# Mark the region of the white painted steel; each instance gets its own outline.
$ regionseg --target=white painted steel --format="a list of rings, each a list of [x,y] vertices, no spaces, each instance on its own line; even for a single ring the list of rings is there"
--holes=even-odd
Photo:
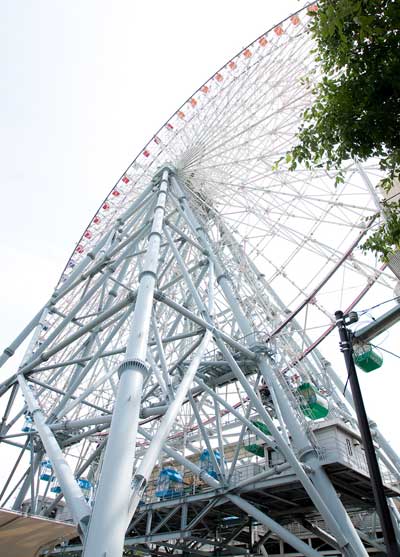
[[[225,65],[176,112],[125,171],[89,224],[64,270],[54,294],[0,358],[0,365],[33,333],[21,369],[0,385],[4,406],[2,441],[15,451],[15,460],[1,494],[2,500],[19,506],[29,492],[36,499],[51,490],[39,478],[38,463],[42,458],[61,459],[65,468],[63,494],[78,523],[82,514],[76,505],[76,482],[82,469],[94,486],[90,502],[94,505],[85,555],[120,557],[128,517],[131,479],[144,476],[148,485],[143,497],[161,508],[163,502],[151,495],[159,468],[172,456],[197,481],[233,492],[237,468],[255,464],[256,457],[244,449],[249,431],[261,446],[281,456],[326,521],[345,555],[365,554],[359,536],[320,465],[318,442],[296,387],[307,381],[326,399],[330,416],[356,428],[350,392],[343,396],[343,384],[325,354],[334,325],[333,311],[371,305],[370,300],[391,298],[397,277],[359,247],[381,217],[377,216],[380,195],[374,189],[381,176],[376,161],[345,163],[343,185],[335,186],[335,172],[302,167],[289,171],[285,153],[294,145],[301,112],[312,104],[312,94],[302,78],[317,79],[318,67],[310,53],[312,45],[307,29],[309,15],[303,10],[260,37]],[[197,480],[199,456],[204,448],[221,450],[228,460],[224,486],[203,472]],[[374,426],[383,468],[390,474],[399,470],[399,457]],[[274,519],[270,528],[289,544],[292,539]],[[28,465],[29,439],[35,439],[36,461]],[[215,287],[210,304],[208,269],[215,269]],[[268,436],[253,424],[261,421],[271,430]],[[20,431],[33,415],[36,428]],[[172,452],[165,458],[158,451],[167,443]],[[155,527],[150,518],[146,522],[150,534]],[[135,303],[132,321],[126,317]],[[210,460],[220,472],[215,454]],[[189,389],[192,378],[198,387]],[[52,501],[43,512],[55,507]]]

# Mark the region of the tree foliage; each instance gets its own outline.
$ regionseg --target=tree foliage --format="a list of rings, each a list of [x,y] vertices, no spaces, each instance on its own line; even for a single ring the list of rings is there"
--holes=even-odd
[[[329,169],[338,169],[337,182],[343,181],[342,163],[349,159],[364,160],[371,157],[378,157],[386,177],[380,184],[388,192],[400,170],[400,0],[320,0],[309,29],[317,43],[315,53],[323,75],[313,88],[314,102],[303,114],[303,122],[298,134],[298,143],[287,157],[293,170],[300,162],[308,167],[323,166]],[[363,247],[380,253],[382,259],[388,259],[393,250],[400,246],[399,203],[388,203],[385,209],[387,221]]]

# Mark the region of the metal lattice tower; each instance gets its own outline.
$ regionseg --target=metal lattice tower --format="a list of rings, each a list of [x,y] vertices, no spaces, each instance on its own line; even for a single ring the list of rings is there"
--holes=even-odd
[[[3,365],[29,336],[30,340],[21,364],[0,387],[3,402],[2,447],[12,447],[16,457],[0,496],[2,507],[20,510],[28,498],[30,514],[49,517],[62,499],[81,539],[64,546],[62,554],[107,557],[135,554],[234,555],[291,553],[313,557],[325,554],[357,557],[385,550],[376,534],[373,499],[349,391],[343,396],[343,383],[318,347],[334,328],[334,312],[339,305],[349,311],[374,287],[391,296],[397,278],[358,247],[378,220],[379,200],[373,190],[380,176],[376,163],[347,162],[344,185],[334,186],[334,174],[321,169],[288,171],[284,163],[274,164],[292,147],[302,111],[312,102],[303,77],[314,79],[318,69],[311,56],[305,9],[264,34],[225,65],[173,115],[126,170],[89,224],[67,265],[52,296],[0,358]],[[400,460],[373,423],[374,434],[388,496],[399,496]],[[399,533],[399,512],[391,502],[394,526]]]

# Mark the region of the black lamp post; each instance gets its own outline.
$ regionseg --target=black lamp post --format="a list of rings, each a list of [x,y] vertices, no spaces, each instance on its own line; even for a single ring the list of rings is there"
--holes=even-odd
[[[357,375],[353,358],[352,333],[348,330],[346,325],[350,322],[348,316],[344,316],[343,311],[336,311],[335,316],[340,338],[340,348],[343,353],[348,374],[348,378],[351,388],[361,436],[366,457],[371,481],[373,493],[387,551],[388,557],[400,557],[400,549],[397,542],[390,512],[388,507],[381,475],[373,443],[372,437]]]

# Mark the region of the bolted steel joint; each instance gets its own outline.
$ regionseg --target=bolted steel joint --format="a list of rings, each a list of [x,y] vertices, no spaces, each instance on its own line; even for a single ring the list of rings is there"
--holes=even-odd
[[[221,274],[216,278],[217,284],[220,284],[220,281],[223,279],[230,280],[230,278],[228,274],[227,273],[223,273]]]
[[[126,371],[127,370],[132,370],[141,372],[143,375],[147,375],[149,371],[150,367],[145,361],[138,359],[133,359],[131,360],[127,360],[121,363],[118,369],[118,376],[121,377],[122,373]]]
[[[157,279],[157,276],[155,272],[151,270],[147,269],[147,270],[142,271],[139,276],[139,283],[143,277],[146,276],[150,276],[154,278],[155,279]]]
[[[131,486],[134,493],[140,497],[141,497],[145,490],[147,483],[147,481],[145,477],[141,475],[135,474],[134,478],[133,478]]]

